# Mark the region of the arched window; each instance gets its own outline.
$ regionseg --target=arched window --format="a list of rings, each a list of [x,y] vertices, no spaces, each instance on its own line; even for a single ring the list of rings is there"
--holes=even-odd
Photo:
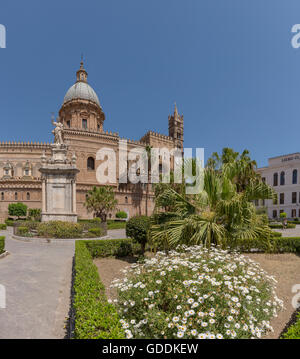
[[[18,200],[18,193],[16,191],[14,196],[15,198],[15,200]]]
[[[278,173],[274,173],[273,178],[273,186],[277,186],[278,184]]]
[[[285,185],[285,173],[283,170],[280,175],[280,185]]]
[[[30,194],[31,193],[27,192],[26,197],[27,200],[30,200]]]
[[[95,161],[93,157],[89,157],[87,161],[87,169],[90,170],[94,170],[95,168]]]
[[[3,202],[4,198],[4,192],[2,192],[1,195],[1,199]]]
[[[295,169],[293,170],[292,179],[292,184],[297,184],[297,170]]]
[[[128,202],[128,198],[129,197],[125,196],[125,201],[126,205]]]

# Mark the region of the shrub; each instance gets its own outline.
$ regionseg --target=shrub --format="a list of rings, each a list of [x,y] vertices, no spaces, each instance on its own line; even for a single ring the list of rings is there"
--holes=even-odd
[[[123,211],[120,211],[116,213],[116,218],[122,219],[126,219],[127,217],[127,213]]]
[[[108,303],[105,293],[105,289],[100,280],[97,268],[93,262],[91,254],[86,246],[86,242],[81,241],[77,241],[75,245],[75,267],[74,294],[75,326],[75,330],[74,334],[76,339],[120,339],[124,338],[124,333],[120,325],[119,317],[114,306]]]
[[[88,231],[88,232],[96,237],[100,237],[102,232],[101,228],[90,228]]]
[[[83,230],[81,225],[77,223],[66,222],[60,221],[49,221],[51,222],[39,223],[37,227],[38,236],[49,238],[81,238]]]
[[[284,212],[283,212],[281,213],[280,214],[280,218],[286,218],[287,216],[288,215]]]
[[[132,239],[115,239],[111,240],[100,240],[84,241],[91,254],[93,258],[100,257],[106,257],[113,256],[122,257],[131,255],[135,253],[138,249],[134,248]]]
[[[137,217],[132,217],[126,224],[126,236],[131,238],[135,240],[137,242],[141,244],[142,253],[144,253],[145,249],[146,241],[147,243],[150,228],[151,224],[151,221],[149,217],[145,216],[135,216]]]
[[[286,333],[283,334],[282,338],[285,339],[300,339],[300,312],[298,312],[297,318],[295,324],[294,324],[291,326],[289,328]]]
[[[30,220],[39,221],[41,220],[41,209],[37,208],[32,208],[28,209],[28,217]]]
[[[0,226],[0,230],[6,230],[7,228],[7,224],[2,224],[1,222]]]
[[[28,227],[19,226],[18,228],[17,226],[17,235],[24,236],[28,235],[29,231]]]
[[[14,221],[9,219],[6,219],[5,222],[7,226],[13,226],[14,225]]]
[[[8,206],[8,212],[10,216],[18,217],[25,217],[27,213],[27,205],[23,204],[25,203],[17,202],[19,203],[10,203]]]
[[[2,236],[0,238],[0,254],[4,253],[5,249],[5,238],[6,237]]]
[[[266,331],[272,329],[269,322],[276,313],[282,306],[282,301],[277,298],[274,291],[276,284],[275,279],[269,276],[255,263],[248,258],[236,253],[232,254],[213,248],[209,250],[200,246],[180,247],[178,252],[170,251],[168,257],[162,252],[157,253],[155,258],[145,260],[144,264],[135,264],[128,270],[125,278],[114,281],[112,286],[118,288],[119,298],[117,304],[118,312],[122,320],[121,322],[127,337],[150,339],[164,338],[168,339],[181,338],[260,338]]]

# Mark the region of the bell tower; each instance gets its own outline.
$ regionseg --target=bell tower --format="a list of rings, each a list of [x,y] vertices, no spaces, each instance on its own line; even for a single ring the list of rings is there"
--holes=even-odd
[[[169,131],[169,136],[173,138],[174,144],[176,148],[184,149],[183,148],[183,143],[184,137],[183,124],[184,126],[183,119],[183,115],[179,116],[177,108],[176,103],[175,104],[174,113],[168,117]]]

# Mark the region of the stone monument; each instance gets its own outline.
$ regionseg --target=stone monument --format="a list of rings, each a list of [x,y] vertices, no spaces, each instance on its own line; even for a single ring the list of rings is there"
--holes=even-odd
[[[71,160],[67,159],[68,148],[63,139],[63,124],[52,120],[52,123],[55,127],[52,132],[55,138],[54,142],[51,146],[52,156],[48,160],[44,152],[41,159],[43,164],[39,170],[42,175],[42,222],[57,220],[72,222],[77,222],[76,203],[76,176],[79,171],[76,167],[76,156],[74,153]]]

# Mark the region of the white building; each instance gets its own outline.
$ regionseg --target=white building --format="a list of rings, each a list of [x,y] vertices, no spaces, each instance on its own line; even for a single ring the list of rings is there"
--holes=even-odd
[[[277,201],[269,200],[264,200],[256,201],[255,206],[263,206],[267,208],[269,218],[278,218],[281,212],[285,212],[288,218],[300,217],[300,153],[291,154],[275,157],[268,159],[268,167],[258,168],[257,172],[261,174],[263,181],[272,186],[277,193]]]

